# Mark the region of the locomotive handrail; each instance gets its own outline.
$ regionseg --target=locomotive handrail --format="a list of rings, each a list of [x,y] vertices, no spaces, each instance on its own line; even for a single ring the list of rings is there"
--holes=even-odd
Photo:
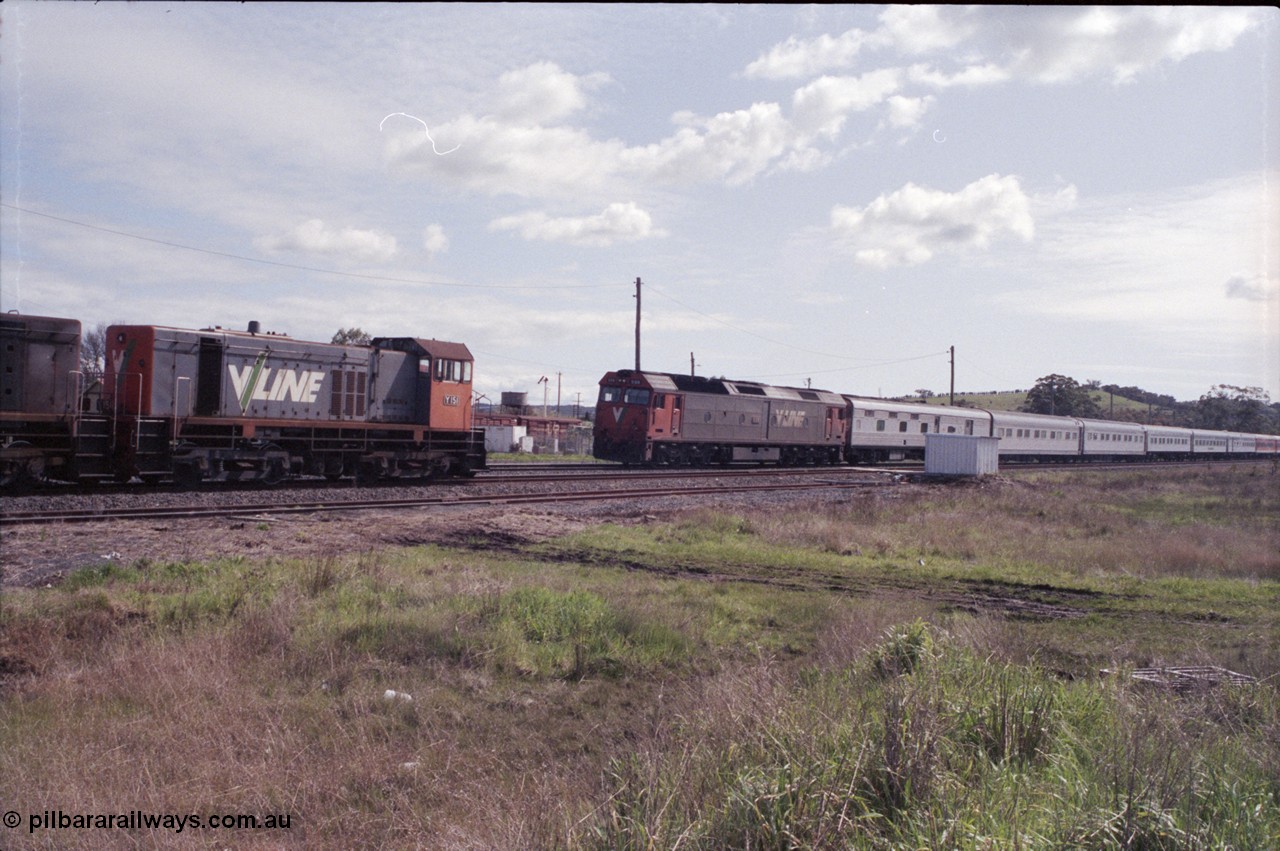
[[[172,439],[176,441],[181,431],[183,423],[194,415],[194,395],[191,391],[191,378],[187,376],[175,376],[173,404],[175,419]],[[187,383],[188,397],[187,410],[185,415],[180,413],[179,399],[180,387],[183,383]]]
[[[70,434],[75,437],[79,432],[82,410],[81,398],[84,386],[85,372],[78,370],[72,370],[68,372],[68,383],[67,388],[68,400],[67,404],[70,411],[69,423],[70,427]]]

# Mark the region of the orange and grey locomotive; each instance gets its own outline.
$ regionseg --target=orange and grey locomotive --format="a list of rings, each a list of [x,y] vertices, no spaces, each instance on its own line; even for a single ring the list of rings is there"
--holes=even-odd
[[[108,329],[103,403],[117,418],[114,452],[122,473],[146,477],[171,472],[181,483],[257,479],[272,483],[293,475],[355,476],[360,481],[416,476],[466,475],[484,466],[483,432],[472,429],[472,357],[464,344],[412,338],[376,338],[368,346],[299,341],[287,336],[260,333],[255,322],[245,333],[213,328],[199,331],[151,326],[113,326]]]
[[[260,331],[254,322],[244,333],[219,328],[195,330],[145,325],[115,325],[106,330],[105,370],[97,393],[89,394],[80,364],[81,326],[77,320],[7,314],[0,325],[0,350],[5,355],[0,400],[0,485],[8,487],[44,478],[68,481],[103,479],[158,481],[172,477],[183,484],[254,479],[270,484],[295,476],[353,477],[362,483],[385,478],[467,476],[486,465],[483,430],[472,427],[472,357],[465,344],[409,337],[377,338],[367,345],[310,342]]]

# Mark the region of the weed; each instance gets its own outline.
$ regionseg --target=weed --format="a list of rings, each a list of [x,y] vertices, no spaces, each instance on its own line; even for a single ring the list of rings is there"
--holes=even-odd
[[[908,674],[914,671],[920,663],[932,655],[933,639],[929,625],[920,619],[912,623],[900,626],[892,627],[885,632],[883,642],[872,652],[872,668],[878,676],[885,678]]]

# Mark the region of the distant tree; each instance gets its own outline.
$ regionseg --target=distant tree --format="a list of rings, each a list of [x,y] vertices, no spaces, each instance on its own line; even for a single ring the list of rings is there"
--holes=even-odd
[[[932,390],[926,389],[916,389],[914,393],[922,399],[921,400],[930,398],[935,395]]]
[[[1057,374],[1052,374],[1038,379],[1036,385],[1028,391],[1026,400],[1020,409],[1025,412],[1067,416],[1078,416],[1095,417],[1101,414],[1097,404],[1087,390],[1072,378]]]
[[[1269,414],[1270,397],[1261,387],[1241,387],[1230,385],[1215,385],[1209,392],[1201,396],[1195,407],[1194,424],[1201,428],[1216,430],[1255,433],[1267,432],[1275,430],[1275,422]]]
[[[82,332],[81,339],[80,362],[80,369],[85,375],[86,384],[101,379],[105,371],[106,335],[108,323],[99,323],[91,329]]]
[[[371,336],[358,327],[341,328],[332,336],[331,343],[343,345],[368,345],[371,340]]]

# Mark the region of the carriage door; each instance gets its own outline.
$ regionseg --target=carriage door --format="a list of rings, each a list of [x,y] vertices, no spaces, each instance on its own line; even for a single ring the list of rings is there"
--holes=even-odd
[[[672,395],[671,432],[672,436],[679,436],[681,427],[682,413],[682,405],[683,397],[679,395]]]

